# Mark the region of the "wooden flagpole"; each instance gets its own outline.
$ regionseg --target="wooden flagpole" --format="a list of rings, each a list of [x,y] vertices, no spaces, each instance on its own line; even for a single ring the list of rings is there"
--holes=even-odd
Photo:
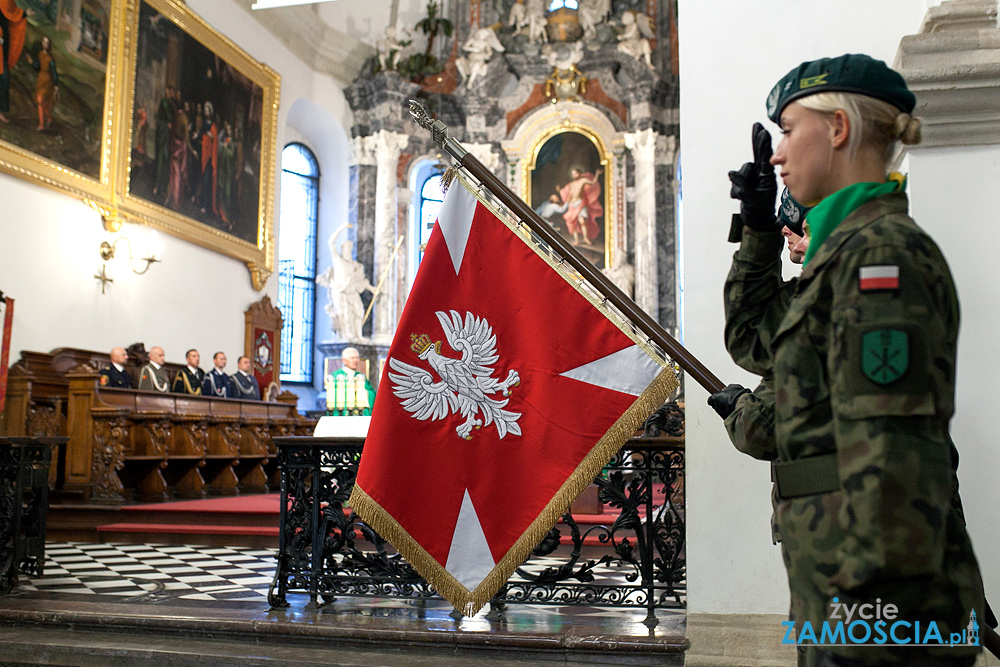
[[[711,393],[719,392],[725,385],[630,298],[626,295],[575,248],[559,234],[455,139],[449,136],[449,130],[442,121],[432,119],[418,102],[410,99],[409,110],[415,121],[423,128],[429,130],[436,145],[445,150],[532,230],[536,235],[553,248],[599,292],[654,343],[662,349],[693,379]]]

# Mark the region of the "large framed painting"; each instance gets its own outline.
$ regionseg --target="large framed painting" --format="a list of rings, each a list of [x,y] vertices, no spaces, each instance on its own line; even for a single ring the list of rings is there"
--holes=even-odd
[[[272,69],[258,62],[188,9],[180,0],[124,0],[132,28],[124,47],[124,59],[133,65],[125,78],[119,123],[122,149],[117,156],[116,191],[120,214],[146,222],[191,241],[246,262],[256,289],[261,289],[274,267],[273,211],[276,129],[280,79]]]
[[[527,198],[531,206],[579,251],[599,268],[606,268],[609,258],[610,240],[607,156],[602,154],[597,140],[583,129],[557,130],[542,137],[535,146],[530,163]]]
[[[113,121],[116,105],[124,8],[119,0],[0,0],[0,170],[72,193],[88,201],[107,201],[111,197],[113,156],[117,147]]]

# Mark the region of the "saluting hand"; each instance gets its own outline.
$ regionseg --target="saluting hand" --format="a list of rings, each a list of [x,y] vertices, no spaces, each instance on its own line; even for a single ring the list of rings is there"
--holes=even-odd
[[[769,164],[772,156],[771,137],[767,130],[759,123],[754,123],[752,134],[754,161],[745,163],[738,171],[730,171],[728,175],[732,183],[730,196],[741,201],[741,217],[744,225],[758,231],[780,231],[775,212],[775,203],[777,195],[777,185],[773,165]]]

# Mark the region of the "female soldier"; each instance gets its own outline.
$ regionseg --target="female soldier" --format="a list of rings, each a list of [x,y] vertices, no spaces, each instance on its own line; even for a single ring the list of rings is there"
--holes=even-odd
[[[957,501],[957,459],[947,428],[953,412],[958,303],[950,271],[936,244],[908,217],[904,178],[885,174],[897,141],[912,144],[920,141],[920,120],[910,117],[916,100],[899,74],[865,55],[849,55],[803,63],[781,79],[767,98],[768,114],[784,134],[769,162],[778,168],[792,198],[814,206],[806,222],[809,243],[803,272],[770,343],[774,381],[775,477],[780,498],[776,514],[788,576],[800,665],[973,665],[979,645],[948,646],[953,632],[967,640],[984,614],[982,581]],[[768,174],[756,173],[747,187],[743,208],[751,201]],[[824,627],[835,633],[839,621],[847,635],[822,635]]]

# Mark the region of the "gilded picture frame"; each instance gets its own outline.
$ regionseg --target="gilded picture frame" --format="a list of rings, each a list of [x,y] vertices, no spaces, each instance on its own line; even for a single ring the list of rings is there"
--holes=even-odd
[[[600,138],[586,128],[578,127],[557,127],[539,136],[530,152],[530,160],[526,165],[525,200],[568,241],[600,269],[610,266],[613,243],[612,201],[608,152]]]
[[[122,50],[124,61],[132,65],[123,78],[119,116],[114,191],[117,217],[142,222],[246,263],[255,289],[260,290],[274,270],[275,248],[273,219],[278,105],[280,96],[280,76],[268,66],[257,61],[191,11],[179,0],[124,0],[129,29]]]
[[[85,0],[75,3],[56,3],[39,0],[19,0],[7,3],[0,21],[4,51],[0,71],[8,76],[0,84],[0,97],[6,100],[0,103],[0,171],[75,195],[97,207],[112,199],[114,156],[118,146],[115,119],[121,81],[121,53],[125,16],[122,0]]]

